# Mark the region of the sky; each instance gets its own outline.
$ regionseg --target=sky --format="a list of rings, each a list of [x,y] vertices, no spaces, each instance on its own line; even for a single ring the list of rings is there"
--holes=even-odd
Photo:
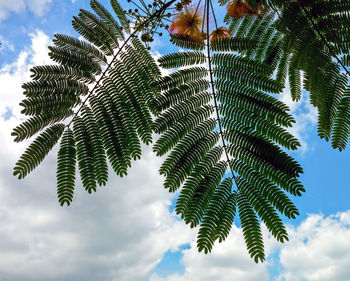
[[[13,166],[29,142],[15,143],[10,135],[12,129],[23,120],[18,104],[23,99],[21,84],[30,80],[29,68],[35,65],[50,64],[47,51],[55,32],[76,36],[71,26],[72,16],[77,14],[80,8],[89,9],[88,0],[24,0],[10,1],[0,0],[0,127],[0,254],[0,280],[5,281],[51,280],[56,281],[70,280],[187,281],[237,280],[242,281],[350,281],[350,275],[350,158],[349,149],[342,152],[332,150],[330,144],[317,138],[317,112],[310,104],[306,93],[297,105],[290,100],[288,86],[279,98],[290,106],[298,124],[291,131],[302,143],[301,149],[291,154],[303,165],[304,173],[301,178],[306,190],[304,196],[293,199],[300,211],[300,216],[295,220],[283,219],[287,225],[290,241],[284,244],[277,243],[262,224],[267,258],[263,264],[256,264],[250,259],[245,247],[241,229],[235,225],[224,243],[216,244],[211,254],[198,253],[195,242],[197,229],[191,229],[173,213],[175,195],[167,192],[162,186],[163,179],[158,172],[162,159],[154,157],[150,147],[144,147],[142,160],[133,163],[128,176],[121,179],[111,173],[109,183],[94,194],[86,194],[78,180],[74,200],[70,207],[60,207],[57,201],[55,177],[57,146],[37,169],[21,182],[11,175]],[[156,57],[169,51],[167,42],[156,39],[151,51]],[[108,0],[100,2],[109,7]]]

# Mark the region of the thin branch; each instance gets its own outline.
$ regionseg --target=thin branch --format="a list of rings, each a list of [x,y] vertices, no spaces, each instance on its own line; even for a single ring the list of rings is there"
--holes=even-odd
[[[143,12],[146,14],[150,14],[148,13],[150,12],[147,13],[145,10],[132,0],[131,0],[131,4],[132,3],[137,7]]]
[[[213,1],[209,0],[211,8],[213,15],[216,28],[217,30],[218,28],[218,27],[216,19],[215,13],[212,2]],[[209,35],[209,30],[208,33]]]
[[[196,8],[193,18],[195,17],[198,11],[201,1],[202,0],[199,0],[197,5]]]
[[[74,113],[73,117],[70,122],[65,127],[69,127],[72,123],[75,117],[78,115],[82,108],[93,94],[93,93],[105,76],[113,64],[120,53],[130,40],[130,39],[134,37],[137,32],[144,26],[149,23],[152,19],[157,17],[161,15],[168,7],[176,1],[177,0],[171,0],[163,5],[159,10],[154,13],[146,20],[139,25],[129,36],[124,42],[117,52],[116,53],[110,63],[109,63],[104,71],[94,86],[90,91],[86,98],[82,103],[77,111],[77,112]]]
[[[207,1],[204,2],[203,13],[203,19],[201,32],[203,33],[204,31],[205,17],[206,13],[206,9]],[[207,32],[208,34],[208,29]]]
[[[312,17],[305,7],[304,6],[301,0],[297,0],[299,4],[308,18],[315,30],[321,39],[326,45],[332,55],[343,68],[349,77],[350,77],[350,73],[341,61],[337,56],[332,48],[329,44],[327,40],[322,34],[315,23]]]
[[[229,167],[232,175],[232,178],[235,182],[238,189],[238,187],[236,180],[238,178],[235,176],[232,168],[231,163],[227,149],[227,146],[224,137],[218,106],[217,98],[214,86],[214,82],[213,77],[211,62],[210,45],[209,36],[207,36],[207,53],[209,73],[213,99],[214,101],[214,105],[216,113],[218,126],[219,126],[219,133],[221,136],[222,143]],[[209,11],[210,7],[209,6],[209,1],[211,0],[206,0],[207,6],[206,4],[207,12],[206,10],[207,18],[207,29],[209,33]]]

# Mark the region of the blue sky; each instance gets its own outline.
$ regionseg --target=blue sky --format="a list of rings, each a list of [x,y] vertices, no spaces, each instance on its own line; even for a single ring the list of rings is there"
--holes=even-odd
[[[291,102],[287,88],[280,98],[291,107],[298,124],[292,131],[303,143],[301,151],[292,153],[305,169],[301,179],[307,191],[303,196],[294,200],[301,214],[295,221],[286,220],[290,236],[290,242],[283,245],[277,243],[265,233],[267,260],[264,264],[255,265],[248,257],[239,227],[234,227],[227,241],[216,246],[211,255],[198,254],[195,245],[196,230],[191,230],[172,213],[174,196],[162,189],[162,179],[157,172],[162,160],[154,158],[149,148],[145,148],[143,160],[136,162],[126,179],[112,176],[108,186],[95,194],[89,195],[78,189],[72,207],[62,209],[57,203],[55,187],[55,150],[36,171],[23,181],[19,181],[12,177],[12,166],[27,144],[14,144],[10,136],[11,129],[22,120],[18,104],[21,99],[21,84],[29,79],[28,68],[33,65],[50,63],[46,51],[54,33],[75,34],[71,26],[72,16],[77,14],[80,8],[89,9],[89,2],[81,0],[20,0],[11,2],[0,0],[0,85],[0,120],[2,128],[0,139],[0,157],[5,160],[0,163],[0,215],[2,223],[0,230],[0,280],[148,280],[152,281],[191,280],[249,280],[284,280],[288,281],[319,280],[350,281],[350,275],[350,196],[349,149],[342,152],[332,150],[330,144],[318,138],[316,124],[317,112],[309,105],[306,92],[298,105]],[[157,39],[152,49],[153,55],[166,54],[169,44]],[[109,6],[108,0],[101,2]]]

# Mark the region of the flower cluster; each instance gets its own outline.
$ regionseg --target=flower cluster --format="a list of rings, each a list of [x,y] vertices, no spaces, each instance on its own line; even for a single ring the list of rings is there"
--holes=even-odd
[[[254,8],[252,7],[246,2],[239,0],[234,0],[230,2],[229,2],[226,8],[229,15],[234,18],[241,18],[247,15],[254,15],[259,17],[260,19],[261,15],[260,16],[259,11],[264,14],[266,11],[263,7],[261,0],[257,0],[255,4],[256,4]]]
[[[175,16],[170,27],[170,32],[181,36],[187,40],[193,42],[202,43],[207,37],[207,33],[201,31],[201,26],[203,23],[203,17],[201,13],[193,7],[185,7],[184,10]],[[223,27],[219,27],[210,33],[210,41],[230,37],[231,35],[230,31],[226,27],[222,26]]]
[[[170,27],[170,32],[180,35],[189,40],[195,42],[200,42],[206,39],[206,33],[201,32],[200,28],[202,24],[202,14],[193,7],[188,7],[186,6],[184,10],[175,16]]]

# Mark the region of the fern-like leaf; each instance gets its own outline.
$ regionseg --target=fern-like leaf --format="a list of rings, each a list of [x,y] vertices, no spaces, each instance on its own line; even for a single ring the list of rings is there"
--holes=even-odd
[[[246,195],[242,192],[238,192],[237,199],[240,221],[241,221],[242,229],[246,244],[250,255],[254,260],[257,264],[260,260],[262,263],[265,259],[264,249],[262,235],[259,222],[255,213],[254,213],[252,205],[250,204]]]
[[[170,42],[181,48],[196,50],[203,50],[205,47],[204,43],[191,40],[191,38],[185,37],[181,35],[177,34],[170,34]]]
[[[61,141],[60,148],[58,153],[57,172],[57,190],[58,200],[61,206],[65,204],[70,205],[73,199],[75,182],[75,173],[76,155],[76,151],[74,139],[72,130],[68,129],[64,133]]]
[[[57,142],[61,136],[63,132],[64,126],[63,124],[57,124],[52,126],[47,129],[36,138],[29,146],[21,156],[15,165],[13,174],[20,179],[22,179],[38,166]]]

